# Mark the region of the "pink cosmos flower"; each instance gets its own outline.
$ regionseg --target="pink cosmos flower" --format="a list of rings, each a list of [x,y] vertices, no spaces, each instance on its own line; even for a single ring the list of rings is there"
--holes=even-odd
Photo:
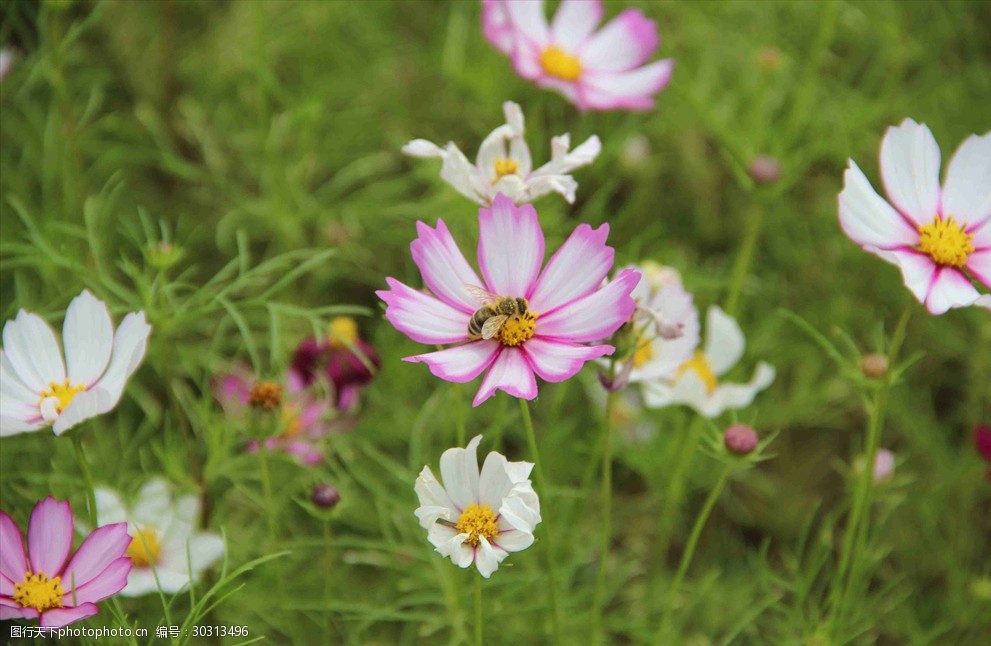
[[[360,337],[357,323],[350,317],[342,316],[332,319],[328,336],[323,339],[309,338],[300,343],[294,355],[292,363],[292,378],[300,380],[302,385],[308,387],[317,382],[321,374],[325,375],[329,385],[333,387],[333,398],[335,406],[342,412],[352,411],[357,405],[361,389],[369,383],[380,366],[380,359],[374,348]]]
[[[844,188],[839,197],[839,220],[844,232],[866,250],[899,267],[906,285],[931,314],[939,315],[951,308],[978,305],[991,309],[991,295],[981,295],[973,285],[971,278],[991,288],[991,131],[982,136],[973,135],[963,142],[950,161],[942,188],[939,184],[940,150],[930,130],[925,125],[906,118],[899,126],[889,128],[882,141],[880,155],[881,175],[890,203],[877,194],[857,165],[851,159],[844,175]]]
[[[99,613],[96,603],[119,592],[126,584],[132,563],[125,553],[131,542],[126,523],[118,523],[102,526],[90,533],[70,560],[73,537],[73,518],[69,502],[48,497],[36,505],[30,517],[26,553],[21,531],[15,522],[6,512],[0,511],[0,620],[38,617],[41,627],[60,627]]]
[[[483,0],[483,33],[498,50],[509,55],[518,74],[542,87],[557,91],[582,110],[648,110],[654,107],[654,97],[670,80],[674,65],[672,58],[645,64],[660,44],[655,22],[646,18],[639,9],[626,9],[596,33],[603,16],[603,3],[599,0],[563,0],[550,24],[546,20],[543,0]]]
[[[515,206],[509,197],[499,194],[490,209],[480,208],[478,258],[482,279],[468,263],[441,219],[434,230],[422,222],[417,223],[419,237],[411,243],[412,256],[431,294],[418,291],[390,277],[386,279],[390,289],[376,292],[387,303],[386,318],[400,331],[416,341],[428,344],[460,344],[440,351],[407,357],[405,361],[426,363],[435,377],[464,384],[487,372],[472,404],[477,407],[498,389],[520,398],[533,399],[537,394],[536,375],[549,382],[559,382],[574,376],[586,362],[614,352],[612,345],[583,345],[607,338],[630,318],[637,304],[630,295],[640,279],[640,273],[628,269],[607,285],[601,285],[613,263],[614,249],[605,245],[609,225],[603,224],[597,229],[581,224],[542,269],[545,246],[536,211],[531,205]],[[481,310],[507,302],[519,307],[497,330],[485,329],[483,323],[500,315],[493,311],[487,318]],[[478,296],[489,292],[489,301]],[[476,328],[470,335],[469,323]]]

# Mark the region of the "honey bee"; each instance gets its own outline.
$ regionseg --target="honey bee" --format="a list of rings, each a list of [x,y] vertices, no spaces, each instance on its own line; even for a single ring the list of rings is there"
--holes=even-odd
[[[469,321],[467,328],[468,337],[473,340],[482,339],[490,339],[496,336],[510,317],[515,316],[526,316],[528,312],[528,302],[522,297],[505,297],[494,294],[474,285],[465,285],[466,291],[483,305],[475,311]]]

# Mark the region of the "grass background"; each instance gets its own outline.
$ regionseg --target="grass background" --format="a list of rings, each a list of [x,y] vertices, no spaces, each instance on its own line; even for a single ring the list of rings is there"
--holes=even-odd
[[[875,350],[911,298],[894,268],[863,252],[838,230],[835,204],[848,156],[880,187],[876,158],[883,130],[909,116],[932,128],[946,161],[966,135],[987,131],[991,73],[991,5],[982,2],[690,3],[608,3],[607,18],[632,4],[659,22],[662,56],[678,59],[674,79],[651,113],[581,115],[560,98],[526,84],[480,35],[480,8],[475,2],[3,2],[0,38],[19,47],[14,69],[0,84],[1,314],[29,308],[58,325],[67,302],[85,286],[110,303],[115,315],[144,308],[154,328],[146,358],[118,409],[79,430],[99,481],[133,493],[154,472],[211,500],[210,527],[227,535],[231,569],[264,555],[288,551],[221,588],[241,587],[209,616],[210,622],[245,625],[272,643],[402,644],[463,642],[471,633],[471,576],[434,554],[412,515],[414,474],[454,443],[455,425],[475,386],[453,387],[398,359],[421,350],[386,323],[374,293],[389,275],[420,285],[408,248],[416,220],[446,219],[464,250],[473,249],[478,227],[473,206],[438,179],[438,163],[404,158],[398,148],[413,137],[456,142],[470,155],[501,119],[504,99],[521,103],[536,163],[549,158],[549,136],[570,131],[574,143],[598,133],[605,148],[593,165],[575,172],[579,197],[572,207],[553,195],[536,203],[551,250],[580,222],[609,223],[618,264],[651,259],[679,268],[701,307],[724,302],[747,229],[759,236],[735,312],[749,340],[740,378],[761,358],[778,367],[778,379],[741,418],[778,435],[775,459],[733,480],[708,524],[675,614],[681,644],[977,644],[991,632],[991,491],[972,445],[971,429],[991,411],[991,329],[986,312],[960,310],[935,318],[914,304],[905,353],[923,353],[894,392],[882,444],[898,454],[897,476],[877,495],[868,591],[838,631],[827,634],[823,606],[849,496],[847,463],[861,446],[865,423],[859,388],[778,309],[793,310],[829,336],[842,329],[862,352]],[[586,639],[597,561],[596,444],[601,414],[588,396],[596,380],[591,368],[566,384],[543,385],[533,409],[551,494],[543,501],[558,540],[515,555],[484,586],[489,642],[543,644],[547,609],[539,550],[552,549],[561,573],[567,635],[574,644]],[[212,398],[209,381],[241,360],[266,376],[280,375],[295,344],[341,312],[355,313],[384,360],[353,433],[331,437],[329,463],[310,470],[275,456],[272,505],[264,501],[257,457],[238,451],[249,432],[225,420]],[[610,643],[641,643],[652,632],[689,527],[719,469],[706,455],[692,458],[682,507],[666,506],[663,493],[677,464],[690,413],[669,408],[642,414],[652,437],[620,442],[615,462],[614,542],[608,558]],[[40,432],[2,440],[0,452],[2,507],[23,523],[35,501],[49,494],[86,505],[70,442]],[[464,418],[470,434],[486,433],[482,448],[529,460],[516,403],[501,394]],[[344,498],[328,523],[305,502],[314,481],[332,482]],[[159,598],[120,601],[129,621],[148,628],[165,622]],[[784,171],[776,185],[755,187],[745,168],[758,153],[776,156]],[[651,549],[661,521],[676,527],[668,554]],[[650,152],[638,162],[623,154],[632,138],[642,138]],[[172,600],[171,617],[186,618],[192,601],[183,594]],[[87,625],[111,625],[107,610]]]

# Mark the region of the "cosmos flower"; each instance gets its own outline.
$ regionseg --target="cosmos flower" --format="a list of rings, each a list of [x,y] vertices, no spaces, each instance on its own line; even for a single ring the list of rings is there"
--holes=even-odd
[[[328,383],[333,389],[334,404],[341,412],[353,410],[358,402],[360,390],[370,382],[381,364],[377,353],[373,347],[360,337],[357,324],[352,317],[340,316],[331,320],[329,334],[323,339],[309,338],[300,343],[294,355],[291,368],[294,378],[300,379],[303,386],[308,387],[317,382],[321,375],[325,375]]]
[[[0,511],[0,542],[2,554],[0,561],[0,620],[24,618],[38,618],[41,627],[60,627],[99,613],[96,603],[119,592],[125,585],[132,566],[125,553],[131,540],[125,523],[105,525],[90,533],[70,559],[73,536],[73,519],[70,503],[49,497],[35,505],[30,518],[27,537],[27,552],[19,527],[6,512]]]
[[[670,80],[674,65],[672,58],[646,64],[660,43],[656,22],[647,19],[639,9],[626,9],[597,32],[603,16],[603,3],[599,0],[563,0],[550,24],[546,20],[543,0],[483,0],[483,31],[487,39],[498,49],[509,56],[517,73],[541,87],[557,91],[582,110],[646,110],[654,107],[654,97]]]
[[[440,466],[443,485],[437,481],[429,467],[425,466],[416,481],[415,488],[420,504],[415,513],[422,527],[428,531],[428,539],[438,552],[463,569],[474,563],[483,578],[489,578],[510,552],[522,551],[534,543],[533,531],[541,520],[539,500],[528,478],[534,464],[526,462],[510,462],[498,452],[489,452],[479,473],[476,451],[481,439],[480,435],[472,439],[466,448],[450,448],[441,455]]]
[[[319,464],[323,457],[321,439],[338,426],[333,426],[330,419],[333,411],[332,405],[313,388],[305,386],[303,378],[295,371],[289,371],[285,381],[285,387],[274,382],[257,380],[246,367],[240,366],[222,378],[214,386],[215,395],[228,415],[237,418],[245,417],[251,409],[274,411],[278,413],[279,432],[265,440],[266,449],[270,451],[283,451],[293,456],[303,465],[312,466]],[[257,440],[251,440],[245,448],[250,452],[256,452],[260,446]]]
[[[151,330],[142,311],[126,315],[115,334],[111,318],[105,304],[85,289],[68,307],[63,325],[64,361],[54,332],[44,320],[35,314],[20,310],[14,320],[7,321],[3,329],[3,348],[0,352],[0,390],[3,396],[0,405],[0,437],[52,426],[57,436],[86,419],[108,412],[117,405],[127,380],[137,368],[145,354],[147,338]]]
[[[613,264],[614,250],[605,245],[609,225],[603,224],[597,229],[581,224],[541,270],[544,258],[544,237],[533,206],[516,207],[507,196],[499,194],[491,209],[480,208],[478,258],[482,279],[468,263],[441,219],[434,230],[422,222],[417,223],[419,237],[411,244],[412,256],[432,294],[417,291],[390,277],[386,279],[390,289],[376,292],[387,303],[386,318],[400,331],[416,341],[428,344],[459,344],[443,350],[404,358],[408,361],[426,363],[435,377],[463,384],[486,372],[473,402],[476,407],[500,389],[518,398],[533,399],[537,394],[536,375],[549,382],[559,382],[574,376],[586,362],[614,352],[612,345],[585,345],[608,337],[632,316],[636,303],[630,295],[641,276],[635,270],[626,270],[604,287],[603,280]],[[509,308],[509,315],[496,313]]]
[[[677,404],[686,404],[705,417],[716,417],[726,410],[746,407],[752,402],[756,394],[771,384],[775,375],[774,368],[760,361],[750,382],[746,384],[732,384],[720,383],[718,378],[730,370],[741,358],[745,345],[743,334],[736,322],[716,306],[711,306],[707,312],[705,345],[703,351],[696,350],[693,357],[679,367],[672,379],[662,379],[642,382],[645,405],[654,408]]]
[[[553,191],[561,194],[570,203],[574,202],[577,183],[568,172],[589,164],[598,156],[602,144],[595,134],[570,152],[570,135],[566,134],[551,138],[552,160],[533,171],[530,151],[524,138],[524,120],[520,106],[512,102],[504,102],[503,107],[506,123],[493,131],[481,144],[475,164],[471,164],[453,142],[442,148],[424,139],[415,139],[402,148],[403,153],[417,157],[436,157],[442,159],[441,177],[463,195],[484,206],[490,206],[496,195],[502,192],[518,204],[527,203]]]
[[[880,153],[881,175],[889,201],[882,199],[874,190],[858,166],[851,159],[844,175],[844,189],[839,195],[839,221],[844,232],[865,250],[900,267],[905,285],[932,315],[943,314],[949,309],[977,304],[991,309],[991,295],[981,295],[973,285],[971,278],[991,288],[991,131],[982,136],[972,135],[961,144],[950,161],[942,188],[939,184],[940,151],[930,129],[906,118],[899,126],[889,128],[882,141]]]
[[[177,593],[190,582],[198,579],[202,571],[220,559],[224,552],[224,543],[220,536],[210,533],[194,531],[199,522],[201,504],[197,495],[191,494],[173,501],[169,484],[160,477],[146,483],[138,493],[133,507],[126,505],[118,493],[105,487],[97,487],[95,491],[98,520],[103,523],[126,523],[131,539],[125,553],[132,563],[126,587],[119,593],[123,596],[133,597],[159,591],[169,594]]]

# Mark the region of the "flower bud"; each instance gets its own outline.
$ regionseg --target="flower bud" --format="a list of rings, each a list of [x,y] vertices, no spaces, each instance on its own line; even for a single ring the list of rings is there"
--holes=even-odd
[[[311,501],[318,507],[326,509],[332,509],[340,502],[341,496],[338,489],[326,483],[318,483],[313,486],[311,497]]]
[[[256,383],[249,392],[248,399],[249,405],[256,408],[261,408],[269,410],[273,410],[277,408],[281,405],[282,397],[282,389],[278,384],[268,381]]]
[[[758,445],[759,439],[757,432],[751,427],[741,424],[735,424],[726,429],[724,436],[724,442],[727,449],[732,453],[739,455],[746,455],[754,451]]]
[[[768,155],[759,155],[752,160],[748,168],[748,174],[754,182],[760,185],[768,185],[777,182],[781,174],[781,166],[777,159]]]
[[[873,353],[864,356],[861,361],[860,368],[864,375],[873,379],[879,379],[883,377],[887,374],[889,367],[889,362],[886,356],[877,353]]]

